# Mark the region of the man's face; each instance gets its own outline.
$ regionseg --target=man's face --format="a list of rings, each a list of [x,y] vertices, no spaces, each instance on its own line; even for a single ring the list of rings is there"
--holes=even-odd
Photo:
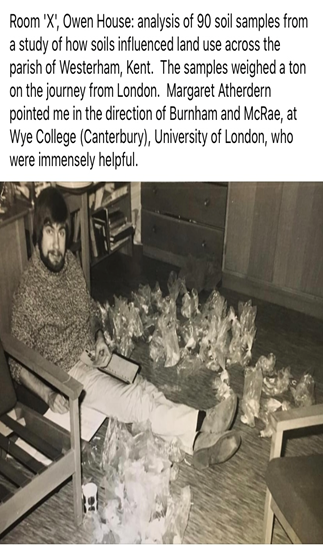
[[[66,230],[65,225],[55,223],[54,225],[49,223],[44,226],[42,236],[40,247],[40,251],[41,259],[50,271],[55,272],[59,272],[63,268],[65,261],[66,237]]]

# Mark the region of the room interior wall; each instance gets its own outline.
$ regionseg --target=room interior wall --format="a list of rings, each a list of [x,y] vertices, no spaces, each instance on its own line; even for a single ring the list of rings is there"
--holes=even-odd
[[[301,182],[279,182],[265,183],[230,183],[228,195],[223,268],[223,286],[322,318],[323,312],[323,183]]]

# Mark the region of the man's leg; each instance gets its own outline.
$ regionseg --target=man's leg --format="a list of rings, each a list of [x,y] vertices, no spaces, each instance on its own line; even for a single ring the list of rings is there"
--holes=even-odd
[[[171,440],[175,437],[181,440],[183,451],[192,454],[199,411],[185,405],[171,402],[153,385],[139,376],[133,384],[126,384],[94,368],[91,368],[80,362],[70,371],[70,375],[82,383],[85,391],[84,404],[110,417],[115,418],[124,423],[143,422],[148,420],[151,424],[153,433],[160,436],[166,440]]]

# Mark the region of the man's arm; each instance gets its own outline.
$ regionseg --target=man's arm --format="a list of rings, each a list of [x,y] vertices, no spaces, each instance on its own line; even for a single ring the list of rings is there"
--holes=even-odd
[[[22,365],[9,357],[9,364],[13,378],[19,383],[26,387],[41,398],[54,412],[65,413],[69,408],[68,400],[63,396],[53,390],[34,374]],[[33,329],[29,317],[33,311],[31,297],[26,297],[24,290],[18,290],[13,301],[11,331],[12,335],[31,348],[35,348],[35,337],[37,334]]]
[[[51,410],[62,414],[66,412],[69,408],[69,403],[67,399],[62,395],[58,393],[53,390],[48,386],[40,379],[27,369],[22,366],[20,373],[20,383],[25,386],[30,390],[37,395],[49,406]]]

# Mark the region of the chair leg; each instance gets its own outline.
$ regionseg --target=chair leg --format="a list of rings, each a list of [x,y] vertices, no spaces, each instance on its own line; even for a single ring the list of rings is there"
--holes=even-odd
[[[271,503],[272,497],[267,487],[266,495],[264,517],[264,526],[263,531],[264,535],[263,542],[268,544],[272,542],[272,538],[274,519],[274,513],[271,507]],[[276,430],[273,434],[271,443],[270,460],[277,457],[281,456],[283,433],[282,431],[278,431]]]
[[[78,399],[74,400],[70,400],[70,410],[71,432],[71,446],[74,451],[74,466],[75,470],[73,474],[73,487],[74,509],[74,517],[76,526],[79,526],[82,522],[83,517],[82,494],[81,471],[81,458],[80,435],[79,403]]]
[[[81,480],[81,472],[77,470],[74,474],[73,477],[73,486],[74,508],[74,515],[75,525],[78,526],[82,523],[83,515],[82,495]]]
[[[272,543],[272,539],[274,519],[274,513],[271,507],[271,501],[272,497],[268,489],[267,489],[266,493],[265,506],[264,514],[263,533],[263,543],[266,544],[270,544]]]

